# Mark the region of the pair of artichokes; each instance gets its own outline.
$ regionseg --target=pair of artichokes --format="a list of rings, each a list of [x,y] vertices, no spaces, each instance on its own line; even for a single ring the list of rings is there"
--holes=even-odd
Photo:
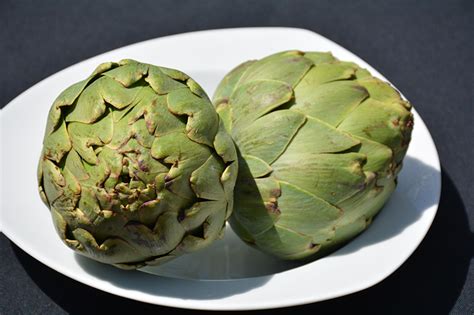
[[[39,193],[50,210],[57,232],[65,244],[79,253],[101,262],[128,269],[163,263],[177,256],[203,248],[222,236],[227,219],[241,239],[267,253],[283,259],[315,258],[328,253],[353,238],[367,227],[395,189],[397,176],[409,143],[413,124],[410,104],[401,98],[396,90],[353,63],[340,61],[329,53],[286,51],[241,64],[225,76],[218,87],[212,103],[199,85],[187,75],[179,71],[129,60],[101,64],[88,78],[69,87],[55,99],[49,114],[38,172]]]

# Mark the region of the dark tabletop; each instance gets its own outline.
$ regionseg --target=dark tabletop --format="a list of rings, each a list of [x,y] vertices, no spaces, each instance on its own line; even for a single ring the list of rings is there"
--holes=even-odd
[[[89,57],[136,42],[177,33],[208,29],[250,26],[291,26],[313,30],[340,44],[365,60],[391,80],[414,105],[430,129],[440,154],[443,169],[442,192],[438,214],[428,234],[420,246],[402,267],[381,283],[361,292],[325,302],[267,312],[273,314],[307,311],[326,313],[423,314],[474,314],[474,210],[473,159],[474,55],[474,1],[192,1],[20,1],[0,0],[0,107],[4,106],[17,95],[35,83],[64,68]],[[0,314],[54,314],[77,313],[151,314],[196,312],[150,305],[111,295],[71,280],[38,262],[12,243],[0,232]]]

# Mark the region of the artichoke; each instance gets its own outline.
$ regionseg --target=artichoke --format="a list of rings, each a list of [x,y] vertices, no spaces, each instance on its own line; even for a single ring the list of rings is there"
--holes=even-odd
[[[234,193],[234,211],[229,221],[234,231],[245,241],[268,253],[284,259],[317,258],[332,251],[356,236],[368,226],[395,189],[397,176],[410,140],[413,123],[410,104],[401,98],[399,93],[388,84],[370,75],[368,71],[350,62],[339,61],[329,53],[315,52],[286,51],[255,61],[245,62],[228,73],[219,85],[213,99],[215,107],[236,144],[239,160],[239,173]]]
[[[205,247],[222,234],[226,219],[231,214],[233,190],[237,173],[237,156],[235,148],[212,104],[200,86],[188,76],[180,71],[146,64],[131,60],[124,60],[117,63],[103,63],[85,80],[72,85],[60,94],[50,109],[38,171],[39,193],[50,210],[56,230],[64,243],[79,253],[101,262],[128,269],[163,263],[179,255]]]

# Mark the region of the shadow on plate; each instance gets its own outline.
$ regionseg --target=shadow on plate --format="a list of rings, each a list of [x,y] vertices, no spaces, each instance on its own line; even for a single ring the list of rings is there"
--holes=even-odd
[[[271,279],[272,275],[261,277],[251,278],[250,280],[244,281],[234,280],[232,287],[223,281],[201,281],[202,290],[198,291],[191,289],[182,289],[190,286],[185,284],[195,280],[189,280],[165,277],[161,277],[138,271],[124,271],[111,266],[99,263],[77,254],[76,253],[75,258],[79,265],[88,273],[100,279],[105,280],[119,287],[129,290],[134,290],[157,296],[173,297],[187,299],[217,299],[245,292],[263,285]]]

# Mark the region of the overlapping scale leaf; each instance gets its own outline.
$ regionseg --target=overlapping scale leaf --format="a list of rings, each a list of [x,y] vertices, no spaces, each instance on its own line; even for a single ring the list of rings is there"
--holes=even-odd
[[[315,252],[319,249],[318,245],[312,243],[311,237],[306,235],[300,234],[290,229],[280,226],[273,226],[273,227],[260,236],[255,241],[255,245],[262,249],[263,251],[285,259],[298,258],[304,254],[302,253]]]
[[[333,126],[338,126],[341,122],[345,120],[346,116],[354,110],[362,101],[368,97],[368,92],[364,87],[355,82],[349,80],[347,81],[339,81],[331,82],[314,87],[310,85],[300,87],[299,84],[295,89],[295,104],[291,109],[299,111],[309,116],[323,121]]]
[[[250,65],[245,71],[239,81],[240,85],[250,82],[260,80],[276,80],[284,82],[292,87],[296,85],[311,67],[313,64],[308,58],[304,58],[302,53],[298,51],[289,51],[269,56],[260,60]]]
[[[254,156],[270,164],[278,158],[285,150],[298,130],[305,122],[305,116],[297,112],[289,111],[275,111],[258,119],[244,128],[235,131],[234,137],[242,154]]]
[[[338,129],[385,145],[392,150],[396,161],[400,162],[404,155],[410,139],[413,118],[411,113],[401,105],[392,103],[388,104],[376,100],[371,98],[365,101],[346,117],[346,118],[338,127]]]
[[[239,86],[232,94],[229,100],[232,112],[232,130],[244,129],[240,125],[245,125],[256,120],[260,117],[291,100],[293,93],[291,87],[284,82],[272,80],[255,80]]]
[[[186,129],[187,135],[193,141],[211,146],[217,132],[218,126],[218,116],[210,103],[194,94],[188,89],[179,89],[167,94],[168,110],[176,115],[182,116],[186,115],[187,117]]]
[[[286,181],[311,193],[333,204],[334,204],[351,196],[364,188],[365,176],[362,167],[366,160],[366,155],[358,153],[334,154],[309,154],[305,152],[284,154],[272,165],[274,177],[280,180]]]
[[[238,165],[240,167],[238,183],[235,188],[234,194],[239,198],[235,198],[234,205],[238,212],[233,214],[235,220],[245,227],[252,236],[256,237],[273,227],[279,216],[281,211],[278,207],[278,198],[281,194],[281,190],[279,182],[271,178],[265,178],[253,179],[249,176],[242,173],[242,169],[246,168],[244,162]],[[249,171],[244,170],[245,173]]]
[[[70,87],[57,98],[50,112],[38,174],[40,195],[50,208],[57,231],[65,244],[82,254],[102,262],[128,269],[138,268],[145,265],[163,263],[181,254],[205,247],[221,235],[226,219],[232,211],[234,185],[237,175],[237,154],[232,141],[201,87],[184,73],[173,69],[157,67],[132,60],[124,60],[118,63],[105,63],[100,65],[89,78]]]
[[[290,229],[298,233],[310,236],[314,244],[319,244],[333,238],[335,227],[338,220],[343,214],[343,210],[308,192],[301,189],[296,186],[287,183],[281,182],[281,187],[282,191],[281,196],[278,200],[279,208],[284,209],[276,225]]]
[[[213,103],[217,106],[228,101],[230,96],[234,91],[236,86],[240,79],[247,69],[254,61],[247,61],[240,65],[235,68],[226,75],[221,81],[213,97]]]

